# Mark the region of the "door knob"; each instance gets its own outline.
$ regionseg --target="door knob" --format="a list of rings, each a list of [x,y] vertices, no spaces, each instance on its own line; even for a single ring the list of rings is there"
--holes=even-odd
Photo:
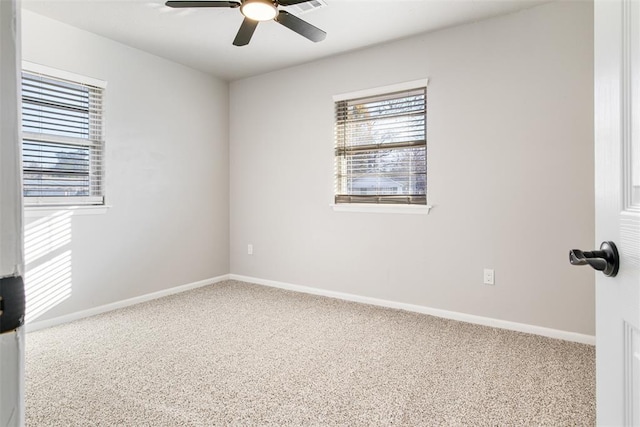
[[[583,251],[576,249],[572,249],[569,254],[570,262],[573,265],[589,265],[596,270],[601,271],[608,277],[614,277],[618,273],[619,265],[619,255],[615,244],[610,241],[605,241],[600,245],[600,250],[588,251]]]

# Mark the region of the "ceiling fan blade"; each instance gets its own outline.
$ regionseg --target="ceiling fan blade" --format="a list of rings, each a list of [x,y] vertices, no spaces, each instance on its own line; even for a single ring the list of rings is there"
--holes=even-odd
[[[324,40],[327,33],[303,20],[285,11],[280,11],[275,20],[279,23],[306,38],[314,42],[318,42]]]
[[[237,8],[242,4],[240,2],[232,1],[190,1],[174,0],[170,0],[165,3],[166,6],[174,8],[186,8],[209,7],[222,7]]]
[[[277,0],[277,3],[282,6],[289,6],[307,2],[311,1],[313,0]]]
[[[233,42],[233,45],[238,46],[242,46],[247,45],[250,41],[255,30],[258,24],[258,21],[250,20],[252,19],[245,18],[242,23],[240,28]]]

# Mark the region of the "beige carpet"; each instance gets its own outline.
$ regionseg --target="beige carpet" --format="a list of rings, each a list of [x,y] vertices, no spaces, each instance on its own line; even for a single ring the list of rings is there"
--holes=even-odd
[[[27,335],[26,413],[28,426],[205,426],[224,425],[365,426],[520,425],[582,426],[595,425],[595,351],[590,346],[441,319],[434,317],[229,281]]]

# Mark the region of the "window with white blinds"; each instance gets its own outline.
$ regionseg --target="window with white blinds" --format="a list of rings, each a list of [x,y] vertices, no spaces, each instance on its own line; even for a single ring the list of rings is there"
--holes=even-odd
[[[25,206],[52,205],[104,205],[104,178],[103,155],[104,147],[103,124],[103,87],[97,86],[24,70],[22,76],[23,187]]]
[[[335,103],[336,125],[335,154],[335,204],[353,203],[426,205],[426,86],[414,89],[398,91],[384,94],[340,100]]]

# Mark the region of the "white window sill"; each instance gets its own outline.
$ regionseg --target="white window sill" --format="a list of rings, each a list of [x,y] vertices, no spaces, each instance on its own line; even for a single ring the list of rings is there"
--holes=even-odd
[[[107,205],[101,205],[97,206],[24,206],[24,217],[30,218],[47,216],[62,212],[72,212],[73,215],[96,215],[105,214],[111,206]]]
[[[420,214],[424,215],[428,214],[430,210],[433,206],[429,205],[393,205],[371,204],[358,203],[354,204],[332,204],[330,205],[335,212],[348,212],[371,213],[382,213],[405,214]]]

